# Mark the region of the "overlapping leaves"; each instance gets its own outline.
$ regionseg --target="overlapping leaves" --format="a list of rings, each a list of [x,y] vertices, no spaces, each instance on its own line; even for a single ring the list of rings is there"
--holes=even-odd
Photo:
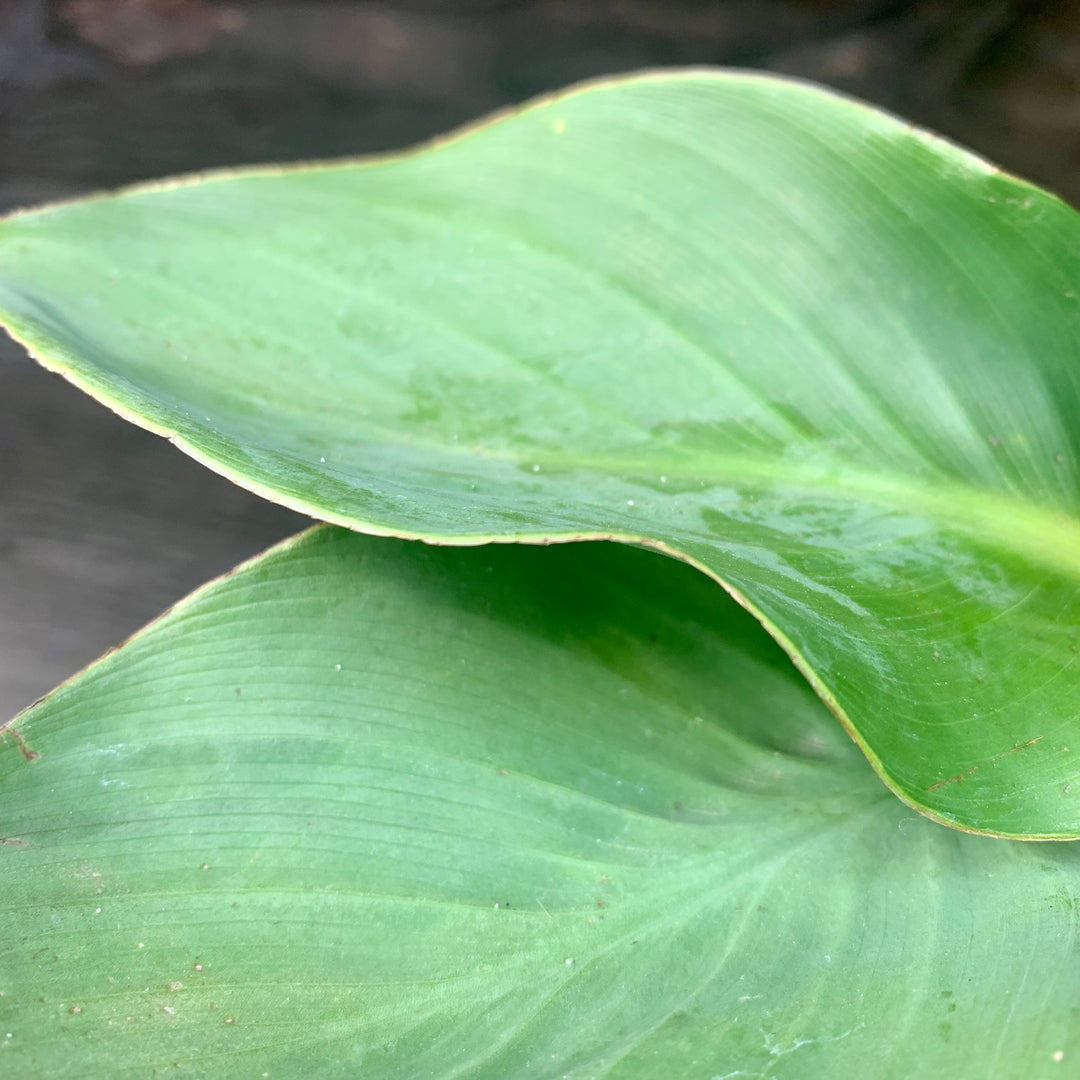
[[[375,162],[201,178],[0,221],[0,319],[46,364],[244,486],[352,529],[469,546],[458,552],[320,527],[212,585],[22,716],[0,754],[0,1066],[22,1076],[528,1078],[1054,1077],[1077,1054],[1076,850],[969,836],[919,817],[885,790],[810,688],[834,711],[890,788],[928,816],[970,830],[1025,838],[1080,835],[1080,680],[1078,471],[1080,223],[1059,201],[899,122],[802,85],[696,71],[585,88],[416,155]],[[723,584],[766,629],[693,568],[621,545],[473,549],[484,541],[615,539],[672,553]]]
[[[1080,785],[1070,788],[1080,712],[1077,481],[1080,218],[1057,200],[891,119],[805,86],[707,71],[616,82],[559,97],[424,153],[378,162],[209,178],[18,216],[0,224],[0,319],[46,363],[244,485],[321,517],[365,530],[465,541],[601,536],[646,539],[683,555],[742,594],[850,729],[888,784],[910,803],[963,828],[1024,837],[1080,834]]]

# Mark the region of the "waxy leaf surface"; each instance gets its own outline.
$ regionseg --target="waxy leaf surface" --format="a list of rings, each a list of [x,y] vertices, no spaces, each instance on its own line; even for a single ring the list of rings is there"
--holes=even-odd
[[[1080,836],[1080,644],[1080,525],[1078,511],[1080,217],[1056,199],[896,120],[804,85],[702,70],[619,81],[569,93],[420,153],[380,161],[208,177],[20,215],[0,223],[0,320],[46,364],[239,483],[296,508],[359,530],[460,542],[588,538],[647,539],[723,581],[759,616],[860,744],[888,785],[914,807],[958,827],[1010,836]]]

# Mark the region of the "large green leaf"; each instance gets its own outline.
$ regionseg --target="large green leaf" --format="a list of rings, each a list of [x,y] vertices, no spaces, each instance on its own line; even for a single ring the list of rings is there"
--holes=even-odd
[[[13,741],[0,754],[0,1072],[19,1079],[152,1076],[514,1080],[749,1077],[764,1080],[1060,1077],[1074,1073],[1080,1039],[1079,848],[973,837],[929,822],[890,796],[775,644],[707,579],[670,559],[611,545],[447,550],[320,528],[211,585],[23,716],[18,727],[32,763]]]
[[[568,94],[420,154],[378,162],[212,177],[17,216],[0,224],[0,318],[43,362],[241,484],[328,520],[371,531],[472,543],[488,539],[646,538],[719,578],[755,611],[849,728],[893,790],[940,821],[1003,835],[1080,836],[1080,784],[1072,784],[1080,745],[1080,527],[1079,216],[1057,200],[897,121],[807,86],[711,71],[619,81]]]

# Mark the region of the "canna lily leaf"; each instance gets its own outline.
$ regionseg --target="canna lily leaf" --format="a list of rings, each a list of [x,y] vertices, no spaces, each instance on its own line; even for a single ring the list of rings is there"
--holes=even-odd
[[[814,88],[758,77],[697,70],[590,85],[417,154],[370,162],[251,172],[170,183],[12,217],[0,224],[0,320],[45,364],[238,483],[292,507],[359,530],[457,543],[615,538],[674,552],[727,586],[779,640],[896,794],[931,817],[964,829],[1020,837],[1080,837],[1080,640],[1080,382],[1075,361],[1080,340],[1080,218],[1055,198],[901,122]]]
[[[893,799],[768,635],[705,578],[673,560],[610,545],[439,550],[320,527],[203,590],[22,716],[17,727],[30,763],[14,740],[0,750],[0,912],[0,1059],[8,1077],[377,1077],[381,1080],[654,1080],[659,1076],[801,1080],[839,1077],[1055,1078],[1071,1074],[1080,1039],[1076,906],[1080,901],[1080,847],[1002,841],[940,828]]]

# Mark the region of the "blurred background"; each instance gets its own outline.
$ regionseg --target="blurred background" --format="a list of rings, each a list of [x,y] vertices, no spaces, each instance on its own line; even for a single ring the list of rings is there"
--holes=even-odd
[[[0,211],[138,180],[215,166],[351,155],[405,146],[489,112],[583,78],[656,66],[714,64],[796,75],[836,87],[936,130],[1080,205],[1080,1],[987,0],[485,0],[0,0]],[[0,723],[211,576],[304,526],[306,520],[248,495],[41,371],[0,334]]]

